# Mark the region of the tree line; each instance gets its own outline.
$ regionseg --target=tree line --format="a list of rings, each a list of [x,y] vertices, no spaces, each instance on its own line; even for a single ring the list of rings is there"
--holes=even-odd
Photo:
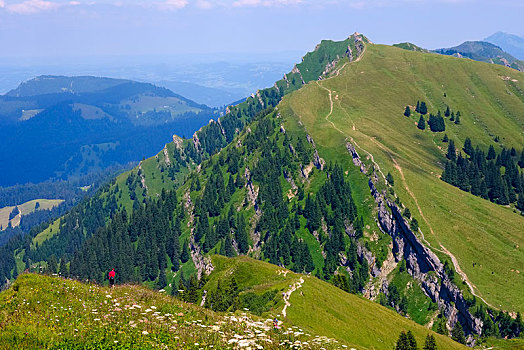
[[[441,179],[450,184],[472,194],[502,205],[514,204],[519,210],[524,211],[524,174],[522,170],[524,166],[524,151],[518,153],[515,148],[509,149],[503,148],[498,154],[492,144],[486,153],[479,147],[473,148],[471,140],[466,138],[462,151],[456,149],[454,141],[450,139],[446,156],[447,160]]]

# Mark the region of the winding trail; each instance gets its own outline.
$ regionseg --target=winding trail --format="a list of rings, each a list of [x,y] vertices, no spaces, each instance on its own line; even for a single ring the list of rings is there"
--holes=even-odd
[[[291,304],[289,301],[291,294],[298,289],[301,288],[304,281],[303,277],[301,277],[300,280],[294,283],[287,292],[283,293],[283,297],[285,304],[283,309],[282,312],[283,317],[285,318],[287,314],[286,310]]]
[[[428,246],[450,257],[456,272],[457,272],[466,283],[472,295],[480,299],[489,306],[495,309],[498,309],[489,303],[475,291],[476,287],[470,280],[464,271],[461,269],[457,259],[451,252],[440,243],[440,249],[431,246],[431,244],[426,240],[422,230],[419,230],[423,240]],[[372,141],[380,148],[388,154],[392,161],[394,166],[400,174],[404,187],[413,200],[420,215],[428,227],[432,235],[435,235],[434,231],[421,208],[416,197],[407,184],[402,168],[393,156],[393,152],[374,138],[371,137]],[[330,110],[324,119],[336,130],[346,137],[350,139],[353,144],[368,155],[375,167],[384,179],[386,178],[379,166],[375,161],[372,154],[358,145],[352,137],[348,135],[334,124],[329,118],[333,112],[334,106],[332,95],[333,95],[333,91],[317,82],[316,82],[318,86],[328,92],[330,104]],[[365,50],[362,53],[354,62],[358,61],[362,56]],[[340,68],[335,76],[339,74],[344,66]],[[353,124],[353,130],[355,130],[354,122]]]

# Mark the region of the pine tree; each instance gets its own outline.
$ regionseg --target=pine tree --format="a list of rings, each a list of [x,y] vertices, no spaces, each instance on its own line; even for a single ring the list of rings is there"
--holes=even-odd
[[[474,156],[473,155],[475,151],[473,148],[471,141],[472,140],[468,137],[467,137],[464,143],[464,145],[463,149],[466,154],[470,156]]]
[[[51,255],[50,259],[49,259],[47,267],[46,272],[50,274],[56,274],[58,270],[58,265],[57,260],[55,254]]]
[[[163,269],[162,269],[159,274],[158,282],[157,285],[158,289],[163,289],[167,286],[167,282],[166,271]]]
[[[420,101],[417,101],[417,104],[415,110],[417,113],[420,113]]]
[[[446,157],[453,162],[457,161],[456,160],[456,151],[455,147],[454,142],[453,140],[450,140],[448,146]]]
[[[448,107],[447,105],[445,113],[443,114],[447,117],[449,117],[451,112],[450,111],[449,105]]]
[[[456,117],[455,120],[455,124],[460,124],[460,115],[461,117],[460,111],[457,111]]]
[[[424,345],[423,350],[438,350],[435,338],[432,334],[428,334],[425,340],[425,344]]]
[[[417,344],[414,336],[410,329],[407,333],[408,348],[406,349],[411,350],[417,350]]]
[[[417,127],[421,130],[425,130],[426,126],[425,127],[425,123],[426,125],[424,117],[421,115],[418,122]]]
[[[409,117],[410,117],[411,113],[410,107],[408,106],[405,107],[404,116]]]
[[[455,116],[454,112],[451,112],[450,119],[450,121],[454,121],[455,120]]]
[[[389,171],[386,177],[387,182],[392,186],[394,185],[394,180],[392,175]]]
[[[409,343],[407,335],[405,331],[402,331],[400,334],[398,339],[396,343],[395,350],[408,350],[409,348]]]
[[[190,259],[190,255],[188,249],[188,243],[187,241],[183,244],[182,248],[182,252],[180,258],[183,264],[184,263],[185,263]]]
[[[235,239],[237,243],[239,252],[242,254],[248,253],[247,252],[249,248],[248,236],[245,219],[243,214],[239,214],[238,217],[237,222],[237,226],[238,226],[235,232]]]
[[[487,155],[487,160],[492,160],[496,158],[496,153],[493,145],[490,145]]]
[[[427,114],[428,111],[427,108],[426,104],[423,100],[420,104],[420,105],[419,109],[421,114],[423,115]]]
[[[466,344],[466,340],[465,336],[461,323],[458,321],[457,321],[454,326],[451,332],[451,338],[455,341],[462,344]]]
[[[419,228],[418,221],[414,217],[411,221],[410,225],[410,229],[414,232],[417,233]]]

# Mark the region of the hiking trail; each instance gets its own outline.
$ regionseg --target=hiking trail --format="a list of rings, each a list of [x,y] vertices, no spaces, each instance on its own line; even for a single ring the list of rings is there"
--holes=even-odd
[[[287,313],[286,314],[287,307],[291,306],[291,304],[289,301],[291,294],[298,289],[301,288],[304,281],[303,277],[301,277],[300,280],[291,285],[289,290],[288,291],[283,293],[283,298],[285,303],[284,307],[282,311],[282,314],[284,318],[286,317]]]

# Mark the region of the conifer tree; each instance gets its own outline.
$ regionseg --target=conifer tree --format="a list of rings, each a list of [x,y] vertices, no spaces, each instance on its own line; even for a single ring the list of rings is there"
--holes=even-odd
[[[496,153],[493,145],[490,145],[487,155],[487,160],[491,160],[496,158]]]
[[[455,113],[453,112],[451,112],[450,119],[450,121],[454,121],[455,119]]]
[[[449,105],[448,107],[447,105],[444,115],[446,116],[444,117],[449,117],[451,112],[450,111]]]
[[[449,140],[448,136],[446,135],[448,134],[445,134],[442,140],[442,142],[448,142]]]
[[[524,149],[521,153],[520,160],[519,158],[518,164],[520,168],[524,168]]]
[[[183,244],[182,248],[182,252],[180,258],[182,262],[182,263],[186,263],[189,260],[190,256],[188,249],[188,243],[187,241]]]
[[[472,140],[468,137],[467,137],[464,143],[464,145],[463,149],[466,154],[470,156],[472,156],[473,155],[475,150],[474,151],[471,141]]]
[[[417,344],[414,336],[410,329],[407,333],[408,348],[406,349],[413,350],[417,350]]]
[[[420,113],[420,101],[417,101],[417,103],[415,111],[418,113]]]
[[[432,334],[428,334],[425,340],[425,344],[424,345],[423,350],[437,350],[437,346],[435,338]]]
[[[450,140],[448,146],[446,157],[453,162],[457,161],[456,160],[456,149],[453,140]]]
[[[417,127],[421,130],[425,130],[426,126],[425,127],[425,123],[426,125],[424,117],[421,115],[418,122]]]
[[[394,179],[391,173],[389,171],[386,177],[387,182],[392,186],[394,185]]]
[[[457,111],[455,120],[455,124],[460,124],[460,119],[461,115],[460,111]]]
[[[410,225],[410,229],[414,232],[417,233],[419,228],[418,224],[418,220],[417,222],[416,218],[412,218]]]
[[[428,113],[427,107],[425,102],[423,100],[420,104],[419,111],[420,109],[420,114],[424,115]]]
[[[400,334],[398,339],[396,343],[395,350],[408,350],[409,348],[409,343],[406,332],[404,331],[403,330]]]
[[[404,116],[409,117],[410,117],[411,113],[410,107],[408,105],[405,107]]]
[[[457,321],[454,326],[451,332],[451,338],[455,341],[462,344],[466,344],[466,340],[465,336],[461,323],[458,321]]]
[[[245,219],[243,214],[239,214],[238,217],[237,222],[237,226],[238,226],[235,232],[235,239],[237,243],[239,252],[243,254],[247,253],[248,249],[249,249],[248,236]]]

